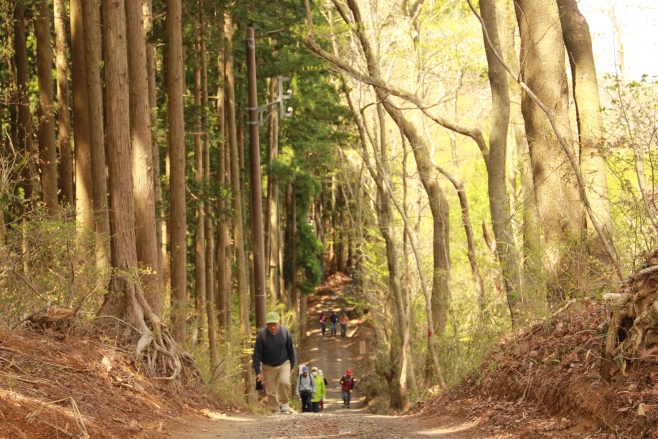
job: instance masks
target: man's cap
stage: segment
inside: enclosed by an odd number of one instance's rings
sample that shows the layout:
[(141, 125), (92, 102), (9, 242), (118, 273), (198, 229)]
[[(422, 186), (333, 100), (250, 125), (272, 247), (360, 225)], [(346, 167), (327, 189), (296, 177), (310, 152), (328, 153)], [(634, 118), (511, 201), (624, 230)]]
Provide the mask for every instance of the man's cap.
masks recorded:
[(352, 375), (352, 371), (353, 370), (349, 369), (346, 371), (346, 375)]
[(316, 367), (312, 367), (311, 371), (318, 371), (318, 368)]
[(307, 366), (303, 366), (302, 371), (303, 372), (308, 372), (309, 370)]
[(272, 323), (279, 323), (280, 321), (280, 317), (278, 313), (271, 311), (273, 312), (268, 312), (266, 315), (266, 319), (265, 323), (267, 324)]

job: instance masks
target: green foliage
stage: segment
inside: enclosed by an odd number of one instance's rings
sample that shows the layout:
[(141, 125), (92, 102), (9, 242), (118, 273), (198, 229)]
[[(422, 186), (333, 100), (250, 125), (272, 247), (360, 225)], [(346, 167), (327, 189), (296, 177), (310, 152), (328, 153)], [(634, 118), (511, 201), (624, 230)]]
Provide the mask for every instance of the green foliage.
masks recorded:
[(94, 233), (88, 230), (79, 229), (74, 222), (51, 219), (42, 214), (42, 210), (35, 210), (27, 220), (16, 224), (8, 231), (6, 245), (0, 249), (0, 281), (3, 291), (0, 314), (13, 323), (17, 323), (23, 314), (34, 312), (48, 304), (64, 308), (79, 310), (93, 315), (99, 307), (109, 275), (97, 267), (95, 253), (96, 237)]
[(637, 254), (655, 249), (658, 244), (658, 233), (653, 226), (651, 219), (658, 217), (658, 210), (654, 200), (645, 205), (639, 185), (639, 177), (638, 170), (645, 166), (646, 183), (650, 193), (658, 182), (655, 172), (658, 155), (655, 136), (658, 125), (658, 81), (650, 80), (646, 75), (639, 81), (623, 84), (617, 76), (608, 76), (604, 79), (607, 84), (602, 100), (607, 102), (602, 110), (604, 131), (607, 141), (602, 150), (608, 164), (609, 176), (608, 182), (613, 218), (615, 225), (615, 239), (617, 248), (622, 249), (620, 256), (625, 265), (630, 269), (634, 268), (634, 259)]

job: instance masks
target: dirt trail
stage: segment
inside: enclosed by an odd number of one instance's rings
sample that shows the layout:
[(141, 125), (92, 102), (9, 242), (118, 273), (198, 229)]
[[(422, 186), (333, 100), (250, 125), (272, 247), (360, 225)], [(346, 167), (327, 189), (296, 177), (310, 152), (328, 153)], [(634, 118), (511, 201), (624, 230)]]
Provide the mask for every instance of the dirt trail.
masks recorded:
[(328, 382), (325, 410), (320, 413), (298, 413), (290, 415), (225, 415), (209, 413), (209, 417), (194, 416), (175, 419), (165, 424), (162, 437), (198, 439), (220, 438), (224, 439), (243, 438), (364, 438), (380, 439), (425, 438), (431, 437), (461, 439), (511, 437), (505, 433), (489, 434), (469, 423), (457, 422), (453, 419), (437, 417), (426, 419), (415, 416), (385, 416), (373, 415), (368, 412), (364, 397), (356, 389), (350, 409), (343, 408), (339, 380), (348, 368), (352, 369), (357, 379), (362, 377), (360, 349), (359, 343), (369, 336), (364, 328), (355, 327), (357, 320), (351, 320), (346, 340), (340, 338), (340, 328), (337, 335), (332, 337), (329, 324), (325, 336), (322, 336), (318, 319), (321, 311), (341, 311), (339, 292), (345, 284), (342, 280), (335, 288), (328, 288), (326, 292), (312, 296), (309, 301), (307, 323), (308, 339), (299, 360), (322, 369)]
[[(358, 413), (366, 410), (365, 398), (358, 392), (358, 382), (364, 371), (360, 370), (360, 363), (363, 359), (361, 355), (359, 345), (362, 340), (362, 333), (358, 326), (354, 326), (356, 321), (352, 320), (348, 326), (347, 337), (343, 339), (340, 335), (340, 324), (336, 336), (332, 336), (330, 322), (328, 322), (325, 336), (322, 336), (318, 317), (323, 310), (329, 316), (333, 310), (340, 316), (342, 312), (339, 299), (335, 294), (315, 295), (309, 302), (307, 321), (307, 338), (301, 360), (309, 365), (309, 368), (315, 366), (322, 370), (327, 381), (327, 394), (324, 413)], [(357, 382), (357, 390), (354, 394), (349, 409), (343, 407), (340, 379), (345, 373), (347, 369), (352, 369)]]

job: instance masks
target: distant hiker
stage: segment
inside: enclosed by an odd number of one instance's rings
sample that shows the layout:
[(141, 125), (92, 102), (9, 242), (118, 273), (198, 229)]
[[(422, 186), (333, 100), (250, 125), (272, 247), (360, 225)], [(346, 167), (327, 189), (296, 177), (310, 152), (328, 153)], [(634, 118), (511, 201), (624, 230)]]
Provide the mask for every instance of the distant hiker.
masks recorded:
[(352, 266), (350, 272), (350, 276), (352, 280), (352, 286), (356, 286), (357, 281), (356, 276), (356, 267), (354, 266)]
[(341, 326), (341, 337), (344, 338), (346, 337), (347, 325), (349, 323), (349, 319), (345, 313), (343, 313), (340, 318), (339, 322)]
[(354, 384), (355, 384), (351, 369), (346, 370), (346, 375), (341, 378), (340, 383), (342, 388), (342, 392), (343, 402), (344, 403), (343, 407), (350, 408), (351, 394), (354, 388)]
[(332, 336), (336, 335), (337, 331), (337, 326), (339, 318), (335, 311), (332, 311), (332, 313), (330, 316), (331, 326), (331, 330)]
[(311, 369), (311, 374), (315, 381), (315, 386), (316, 388), (315, 393), (311, 401), (312, 403), (312, 411), (316, 413), (320, 411), (322, 402), (326, 394), (326, 388), (324, 379), (316, 366)]
[(290, 377), (295, 365), (295, 352), (292, 336), (287, 328), (279, 324), (280, 318), (276, 312), (268, 312), (266, 316), (266, 327), (257, 334), (253, 357), (253, 367), (257, 375), (257, 379), (263, 384), (265, 392), (265, 404), (276, 414), (280, 413), (289, 414), (288, 402), (290, 398), (290, 392), (291, 388)]
[(322, 335), (323, 337), (325, 335), (327, 319), (327, 316), (325, 312), (322, 312), (320, 316), (319, 321), (321, 325), (321, 329)]
[(313, 398), (314, 394), (316, 390), (316, 383), (314, 378), (309, 374), (309, 370), (307, 366), (303, 366), (302, 374), (298, 375), (296, 392), (298, 397), (300, 397), (302, 404), (302, 412), (312, 412), (312, 406), (311, 402)]
[[(325, 378), (322, 370), (320, 368), (318, 371), (320, 376), (323, 378), (324, 386), (325, 384), (325, 390), (328, 383), (328, 382), (326, 378)], [(322, 411), (324, 408), (326, 394), (324, 395), (322, 399), (320, 405), (320, 410)]]

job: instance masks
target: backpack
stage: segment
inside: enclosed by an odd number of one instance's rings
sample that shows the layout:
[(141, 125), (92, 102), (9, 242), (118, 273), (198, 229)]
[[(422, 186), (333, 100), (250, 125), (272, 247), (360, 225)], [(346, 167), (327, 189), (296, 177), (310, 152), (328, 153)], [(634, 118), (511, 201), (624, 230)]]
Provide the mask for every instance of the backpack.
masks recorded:
[[(260, 339), (262, 344), (264, 344), (266, 340), (266, 334), (267, 328), (262, 328), (258, 336)], [(289, 331), (288, 329), (280, 325), (280, 329), (285, 329), (284, 333), (284, 337), (286, 344), (288, 340)]]

